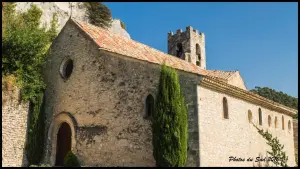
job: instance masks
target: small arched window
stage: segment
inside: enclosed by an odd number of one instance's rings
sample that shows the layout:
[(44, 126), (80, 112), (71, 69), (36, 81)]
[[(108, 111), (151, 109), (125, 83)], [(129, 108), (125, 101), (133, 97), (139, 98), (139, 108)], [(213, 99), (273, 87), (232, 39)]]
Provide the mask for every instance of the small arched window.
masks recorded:
[(251, 110), (248, 110), (248, 121), (251, 122), (252, 122), (252, 114)]
[(282, 115), (282, 130), (284, 130), (284, 117)]
[(271, 126), (271, 121), (272, 123), (271, 117), (272, 116), (268, 115), (268, 124), (270, 128)]
[(275, 117), (275, 122), (274, 120), (275, 128), (277, 128), (277, 117)]
[(177, 53), (176, 56), (180, 58), (181, 58), (181, 57), (183, 54), (183, 48), (182, 43), (178, 43), (177, 46), (177, 51), (176, 49)]
[(146, 99), (145, 112), (145, 113), (144, 117), (148, 119), (150, 119), (152, 117), (154, 108), (154, 99), (152, 95), (150, 94), (149, 94)]
[(228, 108), (228, 103), (226, 97), (223, 97), (223, 115), (224, 119), (229, 119)]
[(261, 108), (258, 109), (259, 117), (259, 125), (262, 125), (262, 113)]
[(290, 132), (291, 128), (291, 121), (289, 119), (288, 124), (288, 129)]

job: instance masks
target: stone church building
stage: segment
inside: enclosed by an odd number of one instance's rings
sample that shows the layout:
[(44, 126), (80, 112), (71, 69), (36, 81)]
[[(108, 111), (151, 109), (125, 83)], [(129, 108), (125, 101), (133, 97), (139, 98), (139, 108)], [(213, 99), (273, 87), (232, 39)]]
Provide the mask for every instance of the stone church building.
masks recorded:
[[(84, 22), (70, 19), (54, 41), (47, 54), (47, 60), (44, 70), (44, 76), (47, 87), (45, 92), (46, 122), (46, 148), (44, 163), (58, 166), (62, 165), (64, 156), (70, 149), (76, 155), (83, 166), (155, 166), (152, 150), (151, 116), (158, 86), (161, 67), (163, 63), (176, 69), (178, 73), (181, 87), (188, 110), (188, 153), (186, 166), (256, 166), (260, 165), (255, 160), (258, 156), (266, 157), (266, 151), (270, 149), (265, 140), (251, 123), (255, 124), (260, 128), (270, 131), (272, 135), (278, 137), (288, 155), (288, 166), (295, 166), (295, 158), (292, 117), (297, 111), (259, 96), (247, 90), (243, 80), (238, 71), (206, 70), (205, 35), (189, 26), (185, 31), (177, 30), (176, 34), (168, 33), (168, 55), (145, 45)], [(230, 156), (238, 158), (254, 158), (252, 162), (229, 161)]]

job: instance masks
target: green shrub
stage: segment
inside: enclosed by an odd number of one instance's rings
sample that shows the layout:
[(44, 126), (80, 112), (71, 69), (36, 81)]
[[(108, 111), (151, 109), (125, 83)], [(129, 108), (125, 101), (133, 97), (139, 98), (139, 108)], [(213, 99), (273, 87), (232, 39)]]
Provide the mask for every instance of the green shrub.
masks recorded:
[(180, 167), (185, 166), (187, 155), (187, 130), (188, 126), (187, 121), (187, 109), (184, 103), (184, 99), (181, 93), (179, 81), (178, 80), (178, 76), (175, 70), (164, 65), (163, 64), (160, 76), (159, 87), (153, 115), (152, 129), (153, 133), (153, 154), (156, 161), (156, 166), (161, 167)]
[(75, 154), (74, 154), (70, 151), (69, 151), (64, 159), (64, 166), (67, 167), (80, 167), (80, 165), (78, 160)]
[(277, 137), (273, 138), (272, 134), (267, 131), (266, 132), (262, 129), (259, 129), (256, 125), (252, 123), (254, 127), (258, 130), (259, 134), (263, 136), (267, 141), (267, 143), (271, 148), (272, 151), (267, 151), (268, 154), (276, 160), (271, 161), (277, 166), (286, 167), (287, 167), (288, 156), (285, 155), (287, 154), (283, 151), (284, 145), (280, 144), (279, 140)]
[(107, 28), (111, 26), (111, 23), (112, 19), (110, 9), (102, 3), (100, 2), (84, 2), (85, 6), (87, 9), (87, 15), (89, 19), (91, 24), (95, 25), (100, 27)]

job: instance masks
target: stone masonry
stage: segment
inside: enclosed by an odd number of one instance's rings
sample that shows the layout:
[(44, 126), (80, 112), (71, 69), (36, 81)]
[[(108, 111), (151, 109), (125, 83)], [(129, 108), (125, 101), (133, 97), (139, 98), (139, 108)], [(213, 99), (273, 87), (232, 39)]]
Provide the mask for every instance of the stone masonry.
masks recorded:
[[(95, 42), (99, 41), (92, 38), (96, 35), (87, 34), (85, 28), (80, 28), (74, 21), (70, 20), (55, 40), (48, 52), (46, 65), (44, 69), (45, 80), (47, 85), (46, 94), (46, 112), (47, 116), (46, 129), (47, 146), (44, 163), (55, 164), (57, 140), (56, 136), (61, 123), (66, 122), (70, 125), (72, 133), (72, 144), (71, 149), (77, 156), (82, 166), (155, 166), (155, 161), (152, 152), (152, 143), (151, 120), (145, 119), (145, 100), (150, 93), (155, 100), (159, 79), (161, 65), (144, 61), (99, 48)], [(256, 162), (229, 162), (229, 155), (244, 158), (253, 157), (254, 161), (257, 156), (266, 156), (266, 151), (269, 147), (253, 126), (247, 120), (249, 109), (252, 113), (253, 121), (257, 125), (257, 112), (260, 107), (263, 113), (263, 123), (262, 128), (267, 129), (277, 136), (284, 145), (289, 158), (288, 165), (294, 166), (294, 151), (293, 127), (289, 128), (288, 124), (292, 119), (291, 114), (284, 114), (277, 110), (282, 110), (289, 113), (295, 113), (291, 110), (274, 108), (269, 108), (254, 102), (236, 98), (231, 92), (241, 90), (248, 95), (252, 95), (245, 89), (240, 89), (229, 84), (232, 89), (227, 89), (223, 92), (201, 86), (204, 76), (184, 71), (178, 70), (181, 88), (185, 99), (185, 103), (188, 107), (188, 154), (186, 166), (258, 166)], [(71, 76), (67, 79), (61, 78), (60, 71), (62, 63), (67, 59), (72, 59), (74, 67)], [(222, 97), (227, 97), (229, 108), (229, 119), (222, 119)], [(234, 85), (243, 87), (244, 83), (238, 73), (236, 80), (231, 80)], [(268, 126), (267, 119), (270, 115), (273, 121), (278, 116), (277, 128), (272, 124)], [(285, 120), (285, 130), (280, 129), (282, 115)], [(125, 43), (131, 40), (125, 39), (119, 39)], [(108, 44), (108, 39), (101, 39)], [(260, 100), (266, 104), (267, 101)], [(132, 42), (129, 45), (137, 44)]]
[(298, 155), (299, 154), (298, 151), (298, 120), (293, 120), (293, 127), (294, 133), (293, 131), (294, 139), (294, 146), (295, 152), (297, 155), (296, 156), (297, 160), (298, 158), (297, 154)]
[[(250, 167), (254, 166), (258, 166), (258, 162), (255, 162), (256, 157), (261, 156), (266, 157), (266, 150), (270, 151), (270, 146), (267, 145), (265, 140), (258, 132), (248, 120), (248, 112), (250, 109), (252, 116), (252, 122), (261, 129), (268, 130), (274, 137), (278, 137), (281, 144), (284, 144), (284, 150), (289, 158), (288, 163), (289, 166), (295, 166), (294, 151), (293, 126), (288, 130), (288, 122), (293, 120), (291, 116), (284, 115), (281, 113), (256, 105), (221, 92), (217, 92), (211, 89), (200, 86), (198, 86), (199, 101), (199, 105), (198, 109), (199, 113), (200, 147), (200, 165), (209, 167), (216, 166), (246, 166)], [(227, 97), (228, 105), (229, 119), (224, 119), (222, 115), (223, 113), (223, 108), (222, 101), (223, 97)], [(245, 158), (246, 160), (250, 157), (255, 160), (252, 162), (229, 161), (230, 156)], [(260, 107), (262, 111), (262, 126), (259, 126), (258, 121), (258, 110)], [(285, 124), (285, 130), (282, 129), (282, 116), (284, 116)], [(271, 126), (268, 126), (268, 116), (271, 115)], [(275, 116), (278, 120), (275, 128)]]
[[(147, 120), (143, 118), (145, 102), (146, 97), (150, 94), (155, 97), (159, 79), (160, 65), (149, 64), (103, 51), (99, 51), (95, 45), (71, 23), (67, 23), (60, 36), (54, 41), (49, 53), (47, 64), (45, 68), (45, 77), (47, 85), (46, 96), (47, 127), (46, 131), (52, 131), (50, 125), (55, 116), (63, 112), (69, 112), (74, 118), (78, 124), (75, 137), (76, 145), (71, 149), (79, 158), (82, 165), (95, 166), (155, 166), (155, 162), (152, 154), (152, 144), (151, 121)], [(189, 125), (189, 150), (188, 165), (193, 166), (197, 166), (198, 160), (198, 132), (196, 96), (192, 96), (196, 89), (193, 81), (199, 81), (196, 75), (180, 73), (181, 85), (184, 91), (186, 104), (189, 104), (189, 120), (192, 125)], [(62, 61), (67, 57), (71, 58), (74, 62), (74, 68), (71, 77), (65, 81), (61, 78), (58, 70)], [(46, 163), (54, 164), (54, 149), (51, 147), (55, 141), (48, 132), (48, 147), (46, 157)]]
[(25, 154), (25, 148), (27, 132), (27, 125), (28, 115), (29, 103), (20, 103), (20, 89), (13, 85), (6, 83), (2, 83), (2, 167), (19, 167), (27, 165), (27, 160)]

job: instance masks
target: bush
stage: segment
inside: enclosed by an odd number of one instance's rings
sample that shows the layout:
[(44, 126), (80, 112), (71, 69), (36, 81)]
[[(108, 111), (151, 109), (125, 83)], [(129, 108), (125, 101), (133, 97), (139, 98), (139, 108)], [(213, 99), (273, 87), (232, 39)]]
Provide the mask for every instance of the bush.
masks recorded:
[(252, 123), (253, 125), (257, 130), (261, 136), (267, 140), (267, 145), (269, 145), (270, 146), (272, 151), (267, 151), (268, 154), (276, 160), (272, 161), (275, 165), (275, 166), (288, 167), (287, 165), (288, 157), (284, 151), (283, 152), (284, 145), (282, 145), (277, 137), (273, 138), (272, 134), (267, 131), (266, 132), (262, 129), (259, 129), (256, 125)]
[(69, 151), (64, 159), (64, 166), (67, 167), (80, 167), (80, 165), (78, 160), (75, 154), (74, 154), (70, 151)]
[(187, 109), (184, 103), (184, 99), (181, 93), (179, 81), (178, 80), (178, 76), (175, 70), (164, 65), (163, 64), (160, 76), (159, 87), (153, 115), (152, 132), (153, 130), (153, 154), (156, 161), (156, 165), (159, 167), (180, 167), (185, 166), (187, 155), (187, 130), (188, 126), (187, 121)]
[(87, 9), (87, 15), (91, 24), (95, 25), (100, 27), (107, 28), (111, 26), (111, 23), (112, 19), (110, 9), (102, 3), (100, 2), (84, 2), (85, 6)]

